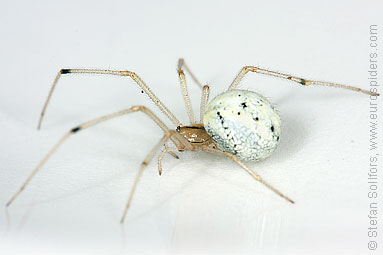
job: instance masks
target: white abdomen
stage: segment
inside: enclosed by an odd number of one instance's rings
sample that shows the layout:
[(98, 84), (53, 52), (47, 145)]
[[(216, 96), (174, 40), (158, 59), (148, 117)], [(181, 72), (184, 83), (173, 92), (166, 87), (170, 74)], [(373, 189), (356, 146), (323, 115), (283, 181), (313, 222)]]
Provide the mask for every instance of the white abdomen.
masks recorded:
[(208, 105), (204, 114), (203, 123), (206, 130), (220, 150), (234, 154), (241, 160), (250, 161), (257, 161), (268, 157), (276, 148), (279, 142), (281, 133), (281, 122), (278, 114), (272, 105), (266, 98), (259, 94), (251, 91), (241, 90), (232, 90), (223, 93), (214, 98)]

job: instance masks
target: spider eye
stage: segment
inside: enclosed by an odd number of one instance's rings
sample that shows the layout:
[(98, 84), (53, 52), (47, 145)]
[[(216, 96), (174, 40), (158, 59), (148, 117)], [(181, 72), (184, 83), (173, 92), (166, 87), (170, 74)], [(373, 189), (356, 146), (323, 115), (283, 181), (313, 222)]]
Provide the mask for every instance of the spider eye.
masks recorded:
[(179, 132), (180, 132), (180, 128), (182, 127), (178, 126), (177, 125), (176, 131)]

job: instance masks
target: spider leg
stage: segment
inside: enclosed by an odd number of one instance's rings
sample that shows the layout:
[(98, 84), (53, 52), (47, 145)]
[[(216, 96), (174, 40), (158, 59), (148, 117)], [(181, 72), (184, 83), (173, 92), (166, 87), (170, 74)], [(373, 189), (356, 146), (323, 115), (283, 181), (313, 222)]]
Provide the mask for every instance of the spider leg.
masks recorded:
[(203, 86), (201, 99), (200, 112), (200, 122), (203, 123), (203, 117), (205, 113), (205, 111), (208, 101), (209, 97), (210, 89), (208, 85), (204, 85), (206, 86)]
[(190, 70), (186, 64), (184, 60), (185, 59), (180, 58), (178, 62), (178, 71), (180, 83), (182, 94), (184, 98), (185, 105), (190, 121), (192, 125), (196, 123), (195, 117), (192, 108), (186, 83), (185, 75), (183, 69), (184, 68), (188, 73), (194, 81), (202, 90), (202, 95), (200, 111), (200, 122), (202, 123), (203, 116), (208, 99), (209, 95), (209, 87), (208, 85), (202, 86), (202, 85), (197, 79), (193, 73)]
[(155, 95), (150, 89), (141, 79), (138, 75), (133, 72), (129, 71), (115, 71), (109, 70), (87, 69), (61, 69), (58, 73), (53, 83), (43, 107), (39, 120), (38, 129), (40, 129), (42, 122), (44, 116), (48, 105), (58, 81), (63, 74), (101, 74), (123, 76), (128, 76), (138, 84), (139, 86), (157, 106), (176, 126), (183, 125), (171, 112)]
[[(64, 142), (66, 140), (72, 135), (82, 130), (86, 129), (95, 125), (101, 122), (112, 119), (116, 117), (131, 113), (140, 111), (144, 113), (148, 116), (163, 130), (165, 134), (175, 131), (170, 131), (163, 122), (148, 109), (143, 106), (132, 106), (134, 107), (117, 112), (100, 117), (84, 123), (72, 129), (65, 134), (53, 147), (31, 173), (19, 189), (11, 198), (7, 203), (6, 206), (9, 206), (23, 190), (24, 190), (31, 180), (41, 168), (56, 151)], [(184, 148), (183, 141), (178, 141), (180, 140), (172, 137), (171, 141), (172, 140), (178, 148)]]
[(196, 124), (196, 122), (190, 99), (189, 94), (187, 88), (185, 76), (184, 72), (182, 69), (178, 69), (179, 80), (180, 80), (181, 91), (184, 99), (185, 105), (186, 110), (190, 121), (191, 125)]
[(161, 140), (157, 143), (146, 157), (142, 163), (136, 176), (132, 187), (129, 196), (128, 200), (126, 205), (120, 222), (123, 223), (125, 219), (128, 210), (131, 204), (136, 188), (141, 176), (142, 176), (143, 171), (148, 164), (162, 145), (166, 143), (175, 133), (175, 131), (171, 130), (164, 135)]
[(240, 166), (257, 181), (261, 183), (274, 192), (291, 203), (294, 203), (294, 201), (280, 192), (280, 191), (275, 188), (267, 182), (258, 174), (253, 170), (248, 167), (234, 155), (227, 152), (224, 152), (220, 150), (211, 147), (205, 146), (201, 148), (203, 149), (201, 150), (217, 155), (226, 157), (232, 160)]
[(179, 159), (178, 155), (173, 152), (173, 150), (174, 150), (176, 149), (169, 148), (167, 141), (164, 145), (165, 149), (169, 149), (169, 152), (168, 153), (172, 156), (177, 159)]
[(340, 88), (352, 90), (376, 96), (380, 94), (372, 92), (359, 88), (346, 85), (341, 85), (341, 84), (319, 81), (309, 80), (294, 76), (277, 72), (264, 69), (252, 66), (246, 66), (241, 69), (241, 70), (237, 75), (227, 90), (231, 90), (236, 88), (244, 76), (249, 72), (254, 72), (256, 73), (268, 75), (280, 78), (287, 79), (305, 86), (314, 85), (321, 85)]
[[(168, 148), (170, 147), (163, 149), (159, 157), (158, 158), (158, 170), (160, 177), (162, 174), (162, 161), (165, 154), (168, 153), (170, 154), (173, 155), (172, 153), (174, 152), (171, 152), (177, 150), (174, 148)], [(179, 157), (177, 156), (176, 158), (178, 159)]]
[(202, 83), (200, 82), (199, 81), (196, 77), (191, 71), (185, 62), (183, 58), (180, 58), (178, 62), (178, 70), (182, 70), (184, 68), (186, 71), (191, 77), (196, 84), (202, 89), (203, 87)]

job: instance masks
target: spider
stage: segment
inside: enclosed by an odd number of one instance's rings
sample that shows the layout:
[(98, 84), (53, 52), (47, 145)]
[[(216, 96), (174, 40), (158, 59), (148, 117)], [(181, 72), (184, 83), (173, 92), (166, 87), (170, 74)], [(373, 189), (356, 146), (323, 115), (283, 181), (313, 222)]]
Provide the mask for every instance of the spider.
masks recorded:
[[(250, 91), (237, 89), (238, 84), (247, 73), (252, 72), (290, 80), (304, 86), (315, 85), (322, 85), (352, 90), (376, 96), (380, 94), (359, 88), (334, 83), (310, 80), (253, 66), (244, 66), (236, 76), (227, 91), (217, 96), (209, 102), (209, 86), (201, 84), (188, 67), (183, 59), (179, 59), (177, 70), (187, 113), (190, 121), (190, 125), (183, 125), (174, 115), (155, 95), (136, 73), (129, 71), (119, 71), (92, 69), (61, 69), (56, 76), (42, 110), (38, 125), (39, 130), (45, 113), (54, 90), (61, 76), (68, 74), (101, 74), (123, 76), (129, 76), (140, 88), (170, 120), (176, 128), (170, 129), (151, 111), (144, 106), (136, 106), (91, 120), (73, 128), (66, 133), (53, 147), (30, 174), (20, 188), (11, 198), (6, 205), (8, 207), (25, 188), (40, 169), (61, 145), (72, 135), (107, 120), (134, 112), (142, 112), (155, 122), (164, 132), (163, 136), (142, 162), (133, 184), (120, 222), (123, 223), (133, 198), (138, 183), (144, 169), (153, 158), (161, 146), (165, 147), (161, 152), (158, 158), (158, 173), (162, 175), (162, 160), (167, 153), (178, 159), (174, 151), (195, 151), (199, 150), (229, 158), (241, 167), (253, 178), (289, 202), (294, 203), (292, 199), (282, 193), (267, 182), (257, 173), (246, 165), (242, 161), (257, 161), (269, 157), (279, 144), (281, 129), (281, 122), (277, 112), (270, 102), (260, 94)], [(187, 87), (184, 69), (202, 90), (202, 95), (200, 109), (200, 120), (198, 124), (192, 109)], [(170, 140), (177, 148), (172, 148), (167, 145)]]

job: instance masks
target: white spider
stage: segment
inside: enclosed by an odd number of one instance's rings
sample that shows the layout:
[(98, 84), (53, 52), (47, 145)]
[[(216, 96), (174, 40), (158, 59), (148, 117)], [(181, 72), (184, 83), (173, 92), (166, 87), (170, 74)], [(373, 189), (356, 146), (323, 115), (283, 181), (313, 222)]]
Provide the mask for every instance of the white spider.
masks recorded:
[[(271, 155), (279, 143), (281, 131), (281, 121), (276, 111), (269, 101), (261, 95), (251, 91), (241, 90), (236, 89), (242, 78), (249, 72), (259, 73), (290, 80), (305, 86), (312, 85), (322, 85), (349, 89), (372, 95), (379, 94), (349, 86), (326, 82), (308, 80), (294, 76), (267, 70), (252, 66), (246, 66), (242, 68), (229, 87), (227, 91), (217, 96), (208, 105), (209, 91), (209, 85), (202, 86), (181, 58), (178, 63), (178, 74), (187, 112), (190, 120), (190, 125), (183, 125), (153, 93), (149, 88), (134, 72), (128, 71), (95, 70), (85, 69), (61, 69), (57, 75), (54, 81), (42, 111), (38, 126), (39, 130), (49, 101), (61, 75), (74, 73), (103, 74), (123, 76), (128, 76), (133, 79), (157, 106), (175, 125), (176, 129), (170, 129), (156, 116), (144, 106), (136, 106), (86, 122), (68, 131), (48, 153), (28, 177), (21, 187), (11, 198), (6, 205), (9, 206), (25, 188), (37, 172), (67, 138), (81, 130), (91, 127), (103, 121), (134, 112), (141, 111), (153, 120), (163, 131), (164, 135), (142, 162), (136, 177), (121, 219), (121, 224), (124, 220), (128, 209), (131, 203), (136, 187), (144, 169), (162, 145), (166, 146), (158, 158), (158, 168), (160, 176), (162, 172), (161, 162), (166, 153), (178, 158), (173, 150), (184, 151), (196, 151), (200, 149), (207, 152), (228, 157), (244, 169), (255, 179), (288, 201), (294, 204), (294, 201), (286, 196), (269, 184), (258, 174), (246, 166), (242, 161), (255, 161), (263, 159)], [(188, 93), (183, 68), (187, 71), (195, 82), (202, 88), (202, 97), (200, 111), (200, 123), (196, 122)], [(177, 148), (171, 148), (166, 144), (170, 139)]]

